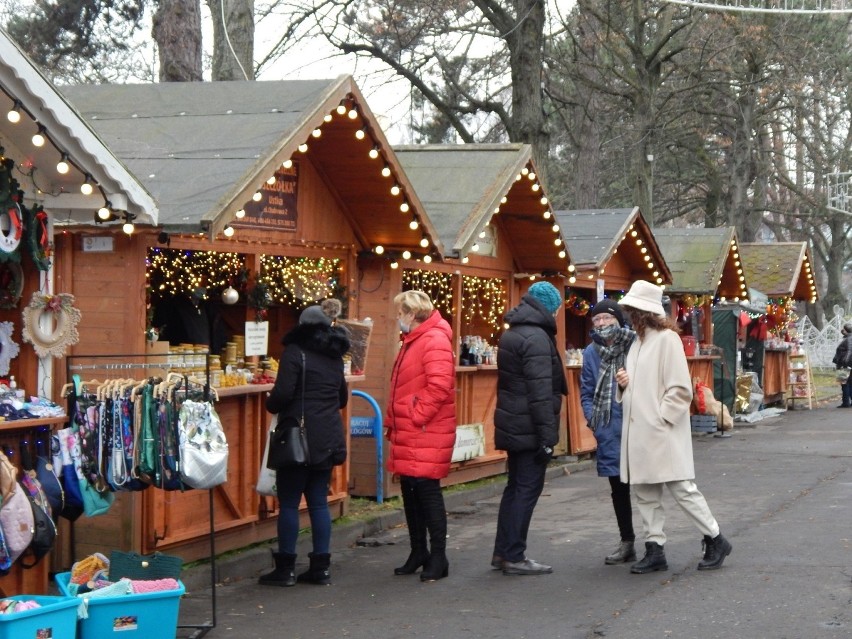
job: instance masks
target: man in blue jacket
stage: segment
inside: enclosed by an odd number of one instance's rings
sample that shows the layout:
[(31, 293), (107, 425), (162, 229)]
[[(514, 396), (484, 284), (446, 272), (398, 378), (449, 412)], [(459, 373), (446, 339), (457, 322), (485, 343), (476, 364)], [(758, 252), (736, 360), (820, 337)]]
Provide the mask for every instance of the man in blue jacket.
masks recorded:
[(546, 468), (553, 454), (553, 447), (558, 441), (558, 429), (562, 398), (567, 392), (563, 361), (556, 343), (556, 318), (563, 305), (563, 295), (551, 284), (543, 281), (534, 283), (518, 305), (506, 314), (505, 320), (510, 326), (500, 339), (497, 359), (498, 373), (497, 406), (495, 412), (495, 446), (508, 452), (508, 477), (500, 505), (494, 549), (491, 566), (507, 575), (535, 575), (552, 573), (552, 568), (525, 557), (527, 536), (533, 512), (544, 486)]

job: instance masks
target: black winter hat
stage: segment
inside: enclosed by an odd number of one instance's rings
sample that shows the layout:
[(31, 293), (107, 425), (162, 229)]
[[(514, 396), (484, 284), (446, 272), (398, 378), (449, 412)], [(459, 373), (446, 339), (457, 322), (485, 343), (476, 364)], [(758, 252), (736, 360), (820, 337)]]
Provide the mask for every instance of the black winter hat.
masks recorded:
[(594, 306), (590, 313), (590, 317), (604, 313), (608, 313), (614, 316), (617, 320), (620, 326), (624, 328), (625, 322), (624, 314), (620, 306), (615, 302), (609, 299), (603, 299)]

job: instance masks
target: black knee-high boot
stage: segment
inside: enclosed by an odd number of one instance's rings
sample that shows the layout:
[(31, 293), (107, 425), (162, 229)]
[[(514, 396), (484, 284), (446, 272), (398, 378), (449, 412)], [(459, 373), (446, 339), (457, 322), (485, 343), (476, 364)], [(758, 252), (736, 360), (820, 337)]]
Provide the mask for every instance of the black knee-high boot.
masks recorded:
[(421, 581), (435, 581), (448, 576), (448, 561), (446, 555), (447, 521), (445, 506), (439, 480), (425, 479), (419, 479), (416, 484), (420, 508), (429, 534), (430, 546), (429, 561), (420, 576)]
[(416, 573), (419, 568), (426, 566), (429, 558), (429, 553), (427, 543), (427, 537), (426, 524), (421, 511), (416, 487), (411, 478), (403, 477), (401, 483), (404, 510), (409, 533), (410, 545), (411, 550), (409, 556), (403, 565), (394, 569), (394, 575), (408, 575)]

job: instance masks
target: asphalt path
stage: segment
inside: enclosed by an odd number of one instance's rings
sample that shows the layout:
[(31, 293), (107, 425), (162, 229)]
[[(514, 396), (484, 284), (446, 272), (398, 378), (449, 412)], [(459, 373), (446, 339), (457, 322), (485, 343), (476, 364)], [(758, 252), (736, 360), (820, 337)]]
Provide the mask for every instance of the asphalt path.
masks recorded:
[[(319, 638), (483, 638), (743, 639), (827, 639), (852, 637), (852, 572), (850, 548), (852, 536), (852, 410), (832, 407), (811, 410), (796, 410), (746, 426), (738, 424), (730, 438), (694, 437), (696, 481), (734, 549), (720, 571), (696, 571), (701, 555), (701, 536), (667, 494), (665, 498), (668, 571), (641, 575), (630, 574), (628, 565), (606, 566), (602, 558), (616, 547), (618, 536), (606, 479), (597, 477), (594, 468), (552, 476), (548, 481), (533, 518), (527, 555), (554, 566), (553, 575), (510, 577), (489, 568), (500, 495), (449, 508), (449, 578), (433, 583), (420, 583), (418, 576), (393, 576), (392, 568), (404, 562), (408, 549), (404, 525), (381, 531), (363, 543), (333, 548), (331, 586), (260, 587), (252, 575), (218, 584), (216, 624), (207, 637), (314, 639)], [(195, 588), (181, 603), (181, 624), (192, 624), (209, 617), (210, 592)], [(634, 507), (634, 525), (641, 538), (641, 521)], [(308, 558), (301, 555), (297, 567), (303, 569)], [(178, 637), (190, 636), (194, 631), (181, 629)]]

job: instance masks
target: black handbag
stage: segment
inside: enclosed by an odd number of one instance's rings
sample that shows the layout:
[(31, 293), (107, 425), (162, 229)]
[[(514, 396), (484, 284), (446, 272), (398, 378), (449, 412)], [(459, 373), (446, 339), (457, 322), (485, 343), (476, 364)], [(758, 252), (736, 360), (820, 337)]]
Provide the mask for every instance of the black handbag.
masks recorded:
[(168, 578), (179, 579), (183, 561), (181, 557), (155, 552), (150, 555), (142, 555), (138, 553), (114, 550), (110, 552), (109, 563), (109, 579), (114, 582), (126, 577), (132, 580), (152, 580)]
[(292, 418), (282, 422), (280, 418), (276, 429), (271, 435), (270, 449), (267, 461), (267, 468), (274, 469), (309, 465), (310, 457), (306, 433), (304, 416), (305, 408), (304, 402), (305, 384), (305, 356), (303, 351), (301, 355), (302, 363), (302, 410), (298, 422)]

